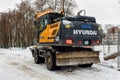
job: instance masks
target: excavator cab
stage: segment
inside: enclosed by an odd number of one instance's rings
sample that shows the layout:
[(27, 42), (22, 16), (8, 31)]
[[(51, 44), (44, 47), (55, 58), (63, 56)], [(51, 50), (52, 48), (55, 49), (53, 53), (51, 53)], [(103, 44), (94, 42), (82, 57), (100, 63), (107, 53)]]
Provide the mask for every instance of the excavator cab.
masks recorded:
[(37, 14), (36, 15), (37, 20), (34, 22), (34, 24), (37, 28), (38, 29), (38, 33), (36, 34), (38, 34), (38, 38), (37, 38), (39, 43), (47, 43), (55, 41), (53, 40), (55, 36), (57, 33), (56, 32), (56, 28), (58, 31), (60, 24), (59, 26), (61, 18), (64, 16), (63, 14), (54, 12), (45, 12), (41, 13), (41, 12)]
[(65, 16), (59, 13), (50, 13), (45, 15), (44, 15), (40, 17), (39, 17), (37, 21), (34, 21), (34, 25), (39, 29), (37, 30), (42, 30), (46, 28), (48, 24), (49, 25), (56, 23), (60, 21), (61, 17)]

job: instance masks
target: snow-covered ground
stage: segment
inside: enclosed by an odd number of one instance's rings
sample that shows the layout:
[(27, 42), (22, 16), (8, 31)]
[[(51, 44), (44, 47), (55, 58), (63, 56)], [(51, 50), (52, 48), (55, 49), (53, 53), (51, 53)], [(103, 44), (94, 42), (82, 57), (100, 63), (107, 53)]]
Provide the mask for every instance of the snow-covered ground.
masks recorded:
[[(76, 66), (72, 67), (64, 67), (60, 70), (55, 71), (51, 71), (47, 70), (46, 65), (44, 64), (34, 64), (33, 57), (32, 59), (31, 53), (28, 48), (23, 50), (19, 48), (12, 48), (12, 50), (6, 49), (0, 49), (0, 80), (120, 80), (120, 71), (117, 71), (116, 64), (117, 64), (116, 59), (114, 60), (104, 61), (103, 58), (104, 54), (108, 55), (106, 54), (110, 53), (118, 51), (117, 50), (116, 46), (111, 46), (111, 50), (109, 51), (107, 50), (107, 46), (98, 46), (94, 49), (101, 51), (100, 55), (101, 61), (102, 62), (98, 64), (94, 64), (92, 67), (88, 68), (81, 68)], [(71, 69), (72, 69), (72, 71), (68, 70)]]

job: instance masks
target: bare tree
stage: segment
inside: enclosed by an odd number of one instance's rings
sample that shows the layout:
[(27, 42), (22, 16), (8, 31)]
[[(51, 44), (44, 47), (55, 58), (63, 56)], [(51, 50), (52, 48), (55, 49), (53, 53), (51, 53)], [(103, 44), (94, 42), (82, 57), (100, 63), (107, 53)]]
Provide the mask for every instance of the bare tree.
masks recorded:
[[(25, 47), (35, 44), (36, 38), (36, 29), (33, 24), (34, 22), (34, 16), (35, 14), (34, 11), (35, 13), (38, 9), (40, 11), (45, 9), (51, 7), (56, 11), (60, 11), (62, 8), (62, 4), (63, 4), (62, 0), (38, 0), (34, 1), (34, 4), (32, 3), (28, 0), (22, 0), (21, 3), (17, 4), (16, 6), (17, 8), (13, 10), (10, 10), (7, 12), (0, 13), (0, 45), (4, 45), (5, 48), (12, 47), (12, 46), (17, 47)], [(74, 8), (76, 4), (75, 2), (74, 4), (74, 0), (64, 0), (65, 6), (64, 5), (66, 15), (72, 15), (72, 11)]]
[(36, 0), (34, 3), (34, 4), (36, 8), (36, 10), (41, 10), (39, 11), (44, 10), (45, 6), (47, 2), (47, 0)]
[(31, 43), (34, 43), (31, 41), (34, 41), (33, 38), (34, 40), (33, 36), (32, 37), (30, 36), (33, 35), (33, 30), (34, 30), (33, 27), (34, 29), (33, 25), (33, 21), (34, 19), (33, 18), (34, 10), (30, 5), (32, 4), (27, 0), (23, 2), (22, 2), (17, 6), (18, 8), (18, 12), (22, 18), (21, 17), (20, 22), (21, 28), (20, 26), (21, 31), (20, 35), (22, 35), (22, 46), (26, 46), (24, 47), (31, 45)]
[[(52, 8), (56, 11), (60, 11), (63, 7), (63, 0), (40, 0), (36, 0), (35, 3), (36, 10), (40, 10), (39, 11), (46, 9), (44, 8), (50, 8), (48, 7)], [(76, 6), (77, 8), (76, 3), (74, 0), (64, 0), (65, 1), (64, 3), (65, 5), (64, 6), (65, 10), (64, 8), (65, 12), (65, 16), (66, 15), (68, 16), (73, 15), (73, 10)]]
[(7, 22), (8, 24), (7, 13), (2, 13), (1, 16), (1, 22), (0, 20), (1, 25), (0, 23), (1, 32), (2, 36), (1, 34), (1, 39), (3, 43), (2, 43), (4, 46), (4, 48), (8, 48), (9, 39), (8, 36), (9, 32), (8, 34), (8, 26)]

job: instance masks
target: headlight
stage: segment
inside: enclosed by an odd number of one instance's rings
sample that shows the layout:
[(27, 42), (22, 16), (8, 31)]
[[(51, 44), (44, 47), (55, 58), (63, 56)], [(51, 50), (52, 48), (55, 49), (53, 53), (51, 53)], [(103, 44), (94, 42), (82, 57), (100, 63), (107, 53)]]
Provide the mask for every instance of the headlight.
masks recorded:
[(66, 24), (65, 27), (66, 28), (70, 28), (71, 27), (70, 24)]
[(62, 21), (65, 26), (65, 28), (69, 28), (74, 27), (73, 23), (72, 22), (67, 20), (64, 20)]

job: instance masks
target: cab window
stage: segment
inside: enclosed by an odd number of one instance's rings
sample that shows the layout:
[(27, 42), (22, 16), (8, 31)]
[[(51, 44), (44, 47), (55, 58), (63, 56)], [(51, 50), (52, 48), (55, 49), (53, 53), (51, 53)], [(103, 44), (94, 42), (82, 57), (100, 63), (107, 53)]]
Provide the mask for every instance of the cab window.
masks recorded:
[(48, 23), (48, 17), (46, 16), (48, 15), (44, 16), (44, 21), (46, 27)]
[(48, 23), (47, 16), (45, 15), (41, 17), (38, 19), (38, 30), (41, 31), (45, 29)]
[(40, 17), (38, 20), (38, 30), (41, 30), (39, 31), (43, 30), (44, 26), (44, 21), (43, 17)]
[(50, 21), (48, 22), (51, 24), (55, 23), (60, 21), (61, 17), (65, 16), (63, 14), (55, 13), (50, 13), (49, 16)]

